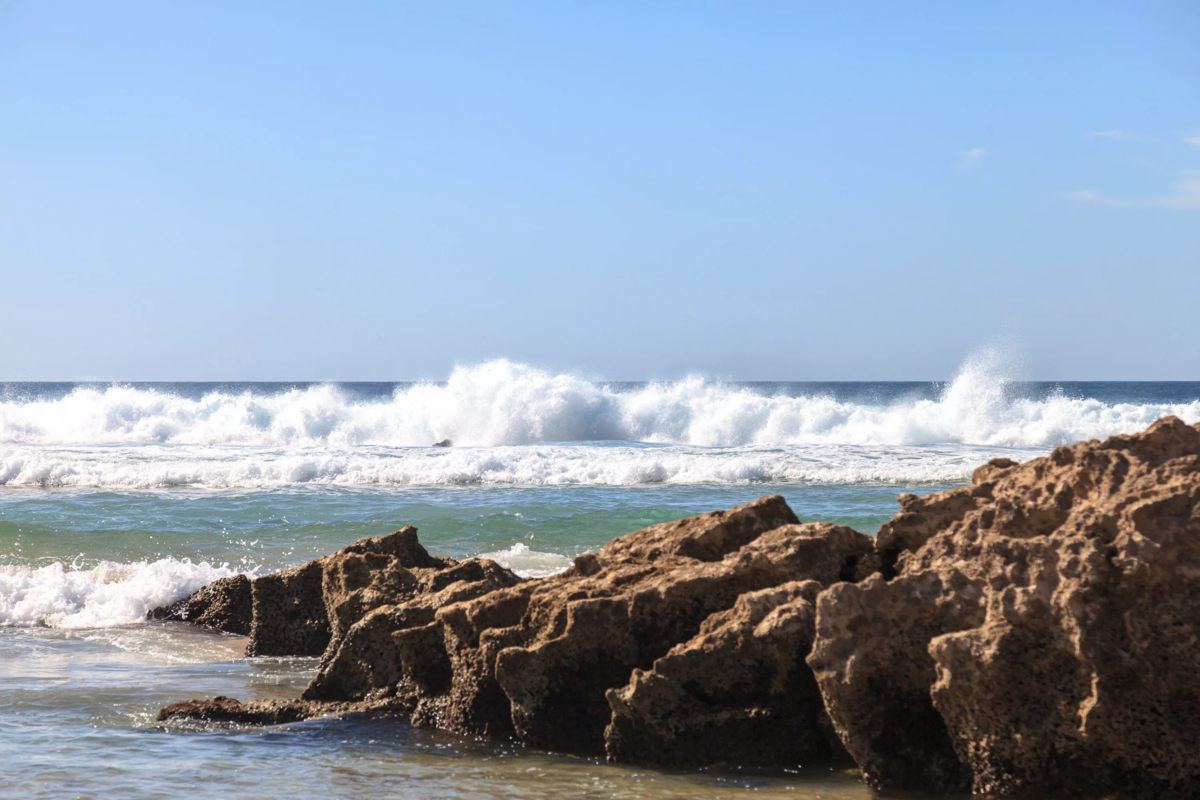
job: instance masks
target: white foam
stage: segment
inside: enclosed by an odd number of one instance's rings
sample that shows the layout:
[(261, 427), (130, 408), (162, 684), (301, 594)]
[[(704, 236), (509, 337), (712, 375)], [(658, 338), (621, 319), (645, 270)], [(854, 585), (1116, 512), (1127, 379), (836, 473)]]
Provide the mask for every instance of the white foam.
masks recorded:
[(76, 487), (151, 489), (191, 486), (218, 489), (273, 488), (301, 484), (348, 486), (522, 486), (791, 483), (826, 483), (941, 484), (965, 479), (977, 465), (999, 455), (1021, 460), (1044, 454), (1040, 448), (994, 448), (959, 445), (913, 446), (799, 445), (771, 447), (707, 448), (680, 445), (648, 446), (533, 445), (524, 447), (458, 448), (447, 450), (396, 448), (308, 448), (248, 452), (242, 447), (108, 447), (59, 449), (43, 447), (11, 447), (0, 458), (0, 484), (45, 488)]
[(41, 626), (70, 629), (115, 627), (142, 622), (149, 610), (172, 603), (191, 594), (214, 580), (235, 574), (234, 570), (224, 566), (214, 566), (206, 562), (194, 563), (187, 559), (164, 558), (156, 561), (123, 564), (105, 561), (89, 569), (77, 569), (58, 561), (42, 567), (0, 566), (0, 625), (22, 627)]
[(423, 384), (397, 390), (385, 401), (355, 401), (334, 385), (323, 385), (271, 395), (212, 393), (195, 400), (151, 389), (79, 387), (62, 399), (0, 402), (0, 442), (12, 445), (64, 445), (124, 443), (274, 447), (424, 446), (448, 437), (461, 446), (491, 446), (584, 441), (633, 441), (719, 447), (797, 444), (890, 445), (952, 443), (1013, 447), (1043, 447), (1137, 430), (1168, 413), (1192, 422), (1200, 419), (1200, 401), (1176, 404), (1107, 404), (1097, 400), (1055, 396), (1040, 400), (1005, 400), (1005, 378), (984, 361), (969, 361), (940, 398), (874, 406), (817, 395), (801, 397), (765, 396), (750, 389), (694, 377), (624, 392), (568, 374), (554, 374), (500, 359), (455, 370), (446, 385)]
[[(522, 485), (788, 482), (933, 484), (965, 479), (973, 467), (998, 454), (1023, 460), (1059, 444), (1141, 430), (1160, 417), (1172, 413), (1190, 423), (1200, 420), (1200, 400), (1173, 404), (1114, 403), (1056, 395), (1036, 400), (1007, 398), (1004, 371), (982, 357), (968, 362), (938, 399), (916, 399), (876, 405), (842, 401), (826, 396), (768, 396), (750, 389), (694, 378), (624, 391), (567, 374), (554, 374), (504, 360), (456, 369), (446, 385), (423, 384), (399, 389), (383, 401), (355, 401), (336, 386), (324, 385), (267, 396), (213, 392), (197, 400), (149, 389), (80, 387), (62, 399), (0, 401), (0, 486), (159, 488), (185, 485), (218, 488), (257, 488), (309, 483), (345, 485)], [(451, 437), (454, 449), (428, 448), (429, 443)]]
[(535, 578), (545, 577), (561, 572), (571, 566), (572, 560), (564, 555), (533, 550), (523, 543), (518, 543), (505, 550), (481, 554), (477, 557), (492, 560), (522, 577)]

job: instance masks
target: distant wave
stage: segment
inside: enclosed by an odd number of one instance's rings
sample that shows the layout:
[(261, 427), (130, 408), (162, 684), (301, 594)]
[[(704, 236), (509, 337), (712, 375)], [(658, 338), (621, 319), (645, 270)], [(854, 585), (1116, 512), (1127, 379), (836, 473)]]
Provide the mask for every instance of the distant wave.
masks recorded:
[(214, 392), (195, 400), (151, 389), (79, 387), (63, 398), (0, 402), (0, 457), (19, 445), (94, 445), (119, 443), (286, 448), (422, 447), (448, 437), (461, 446), (493, 446), (595, 441), (624, 441), (714, 447), (801, 445), (921, 445), (954, 443), (998, 447), (1045, 447), (1141, 429), (1164, 414), (1175, 414), (1192, 423), (1200, 419), (1200, 400), (1177, 404), (1106, 403), (1093, 399), (1056, 396), (1038, 400), (1006, 398), (1004, 378), (984, 360), (969, 361), (939, 397), (878, 406), (842, 401), (826, 396), (768, 396), (744, 387), (695, 378), (623, 391), (569, 374), (553, 374), (528, 366), (501, 360), (455, 369), (446, 385), (422, 384), (397, 390), (386, 401), (357, 401), (332, 384), (269, 395)]
[(1044, 450), (951, 445), (904, 446), (800, 445), (705, 448), (687, 445), (545, 445), (466, 448), (301, 447), (272, 449), (222, 446), (23, 446), (0, 448), (0, 485), (38, 487), (84, 487), (151, 489), (191, 486), (218, 489), (272, 488), (300, 484), (348, 486), (524, 486), (789, 483), (935, 485), (963, 480), (981, 463), (1000, 454), (1022, 460), (1043, 454)]

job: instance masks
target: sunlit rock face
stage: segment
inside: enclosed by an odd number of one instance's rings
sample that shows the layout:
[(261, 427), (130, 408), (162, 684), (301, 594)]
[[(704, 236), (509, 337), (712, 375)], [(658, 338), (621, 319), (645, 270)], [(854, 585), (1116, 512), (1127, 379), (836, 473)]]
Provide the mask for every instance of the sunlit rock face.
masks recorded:
[(1200, 789), (1200, 684), (1195, 679), (1200, 649), (1200, 430), (1169, 416), (1143, 433), (1075, 444), (1021, 465), (998, 459), (976, 470), (971, 486), (921, 498), (902, 496), (903, 511), (880, 531), (877, 542), (891, 580), (880, 576), (856, 585), (838, 585), (819, 597), (814, 650), (809, 658), (837, 731), (869, 780), (876, 785), (1002, 794), (1035, 789), (1094, 796), (1196, 796)]

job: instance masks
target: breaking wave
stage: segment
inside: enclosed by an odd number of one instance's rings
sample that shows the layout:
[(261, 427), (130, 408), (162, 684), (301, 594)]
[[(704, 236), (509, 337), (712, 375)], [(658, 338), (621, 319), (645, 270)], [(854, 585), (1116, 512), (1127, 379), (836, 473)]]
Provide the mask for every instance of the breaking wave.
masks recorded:
[(291, 448), (423, 447), (447, 437), (460, 446), (498, 446), (573, 442), (620, 441), (732, 448), (790, 445), (922, 445), (954, 443), (998, 447), (1044, 447), (1142, 429), (1162, 415), (1175, 414), (1192, 423), (1200, 419), (1200, 400), (1173, 404), (1106, 403), (1099, 400), (1055, 395), (1041, 399), (1009, 398), (1004, 377), (983, 359), (967, 363), (936, 399), (919, 399), (876, 405), (840, 400), (822, 394), (794, 397), (697, 378), (624, 390), (568, 374), (555, 374), (503, 360), (455, 369), (447, 384), (421, 384), (397, 389), (388, 399), (359, 401), (334, 384), (270, 394), (210, 392), (196, 400), (156, 389), (121, 386), (79, 387), (63, 398), (0, 401), (0, 455), (19, 445), (68, 445), (141, 444)]
[(143, 622), (148, 611), (186, 597), (214, 580), (235, 574), (229, 567), (168, 558), (155, 561), (124, 564), (105, 561), (89, 569), (79, 569), (57, 561), (41, 567), (19, 566), (0, 566), (0, 626), (25, 627), (35, 626), (70, 629), (115, 627)]

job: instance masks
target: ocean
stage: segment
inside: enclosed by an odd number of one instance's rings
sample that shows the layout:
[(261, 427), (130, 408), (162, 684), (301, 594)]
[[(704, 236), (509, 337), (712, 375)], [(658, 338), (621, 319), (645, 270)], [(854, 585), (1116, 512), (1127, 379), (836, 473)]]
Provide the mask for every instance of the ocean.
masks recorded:
[(659, 383), (611, 383), (498, 361), (457, 369), (442, 383), (13, 383), (0, 386), (0, 794), (34, 798), (271, 797), (738, 797), (877, 797), (853, 775), (807, 765), (780, 772), (746, 772), (733, 765), (692, 773), (665, 773), (412, 728), (399, 720), (318, 720), (266, 730), (161, 730), (153, 721), (159, 707), (175, 700), (224, 694), (243, 700), (296, 696), (314, 672), (315, 659), (243, 658), (238, 639), (144, 619), (147, 610), (185, 596), (218, 577), (276, 571), (411, 523), (434, 555), (486, 555), (527, 576), (552, 574), (576, 555), (640, 527), (780, 493), (802, 519), (840, 522), (871, 534), (897, 510), (896, 493), (936, 491), (966, 482), (973, 468), (997, 455), (1026, 461), (1060, 444), (1139, 430), (1164, 414), (1200, 421), (1200, 383), (1036, 383), (1013, 381), (984, 361), (968, 363), (946, 383), (734, 383), (698, 378)]

